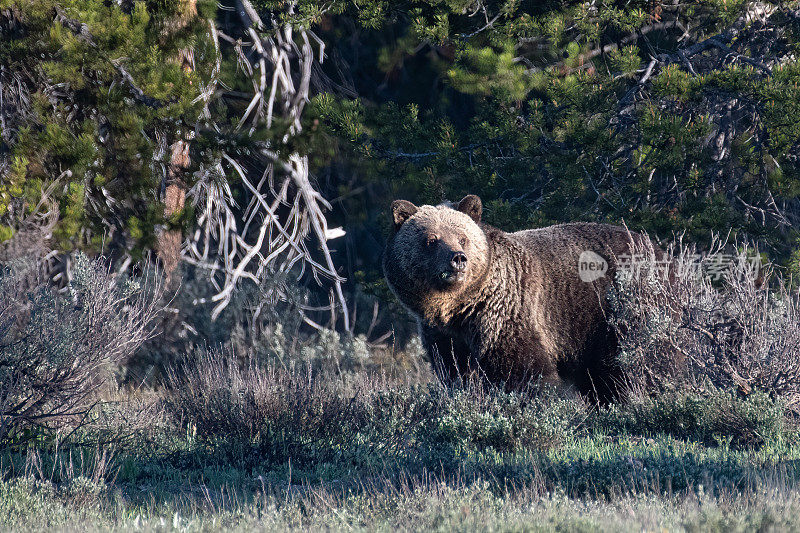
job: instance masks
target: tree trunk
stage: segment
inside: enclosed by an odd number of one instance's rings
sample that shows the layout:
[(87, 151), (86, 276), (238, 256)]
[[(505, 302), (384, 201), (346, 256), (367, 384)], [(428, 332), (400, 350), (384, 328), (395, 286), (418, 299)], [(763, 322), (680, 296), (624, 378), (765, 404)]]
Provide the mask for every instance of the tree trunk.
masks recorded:
[[(185, 134), (183, 138), (177, 140), (170, 148), (170, 157), (163, 197), (165, 219), (170, 220), (181, 212), (185, 204), (187, 188), (183, 173), (190, 167), (189, 146), (191, 135)], [(171, 278), (172, 274), (177, 267), (180, 261), (183, 237), (181, 229), (173, 229), (165, 228), (158, 237), (157, 250), (168, 282)], [(179, 13), (177, 17), (166, 25), (165, 32), (171, 33), (183, 29), (197, 16), (196, 0), (180, 0)], [(187, 73), (191, 72), (194, 67), (193, 49), (181, 49), (176, 59)]]

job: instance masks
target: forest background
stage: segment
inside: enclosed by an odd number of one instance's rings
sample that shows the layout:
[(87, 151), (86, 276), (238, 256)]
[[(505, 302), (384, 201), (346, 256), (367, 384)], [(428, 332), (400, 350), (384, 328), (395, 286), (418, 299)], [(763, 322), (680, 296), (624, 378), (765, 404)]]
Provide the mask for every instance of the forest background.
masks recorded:
[[(510, 231), (577, 219), (621, 223), (663, 239), (683, 238), (707, 248), (713, 232), (735, 242), (748, 236), (787, 275), (798, 274), (800, 111), (797, 10), (789, 4), (718, 0), (691, 2), (553, 2), (363, 1), (351, 2), (55, 1), (5, 2), (0, 7), (0, 120), (0, 235), (7, 258), (46, 240), (52, 275), (69, 274), (69, 255), (77, 251), (108, 256), (117, 271), (160, 256), (163, 268), (170, 273), (182, 255), (181, 276), (206, 280), (188, 302), (202, 314), (218, 316), (236, 294), (256, 292), (278, 306), (301, 265), (311, 265), (298, 279), (310, 309), (334, 303), (336, 328), (353, 330), (350, 313), (369, 327), (373, 300), (381, 303), (382, 334), (398, 311), (380, 273), (379, 261), (388, 228), (387, 206), (396, 197), (429, 204), (477, 193), (484, 201), (487, 222)], [(355, 307), (364, 293), (369, 301), (361, 314)], [(281, 291), (263, 287), (280, 279)], [(315, 322), (331, 319), (308, 311)]]

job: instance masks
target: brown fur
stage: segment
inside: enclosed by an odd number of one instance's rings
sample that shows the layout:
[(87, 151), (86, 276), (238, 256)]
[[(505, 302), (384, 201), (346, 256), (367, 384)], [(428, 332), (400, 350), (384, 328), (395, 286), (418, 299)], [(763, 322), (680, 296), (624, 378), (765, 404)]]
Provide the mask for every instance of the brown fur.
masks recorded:
[[(394, 227), (385, 250), (383, 266), (389, 285), (404, 305), (416, 316), (422, 339), (440, 378), (447, 382), (462, 380), (474, 372), (494, 384), (504, 383), (511, 390), (538, 379), (557, 385), (574, 385), (582, 394), (605, 403), (618, 397), (621, 374), (616, 358), (617, 340), (606, 319), (606, 294), (614, 275), (618, 257), (629, 253), (631, 241), (644, 238), (619, 226), (591, 223), (574, 223), (510, 233), (480, 223), (481, 199), (468, 195), (455, 209), (448, 205), (418, 207), (405, 201), (393, 202)], [(609, 263), (606, 275), (592, 282), (584, 282), (578, 276), (578, 258), (585, 249), (595, 252)], [(467, 267), (462, 280), (441, 273), (450, 269), (449, 258), (458, 252), (466, 255)]]

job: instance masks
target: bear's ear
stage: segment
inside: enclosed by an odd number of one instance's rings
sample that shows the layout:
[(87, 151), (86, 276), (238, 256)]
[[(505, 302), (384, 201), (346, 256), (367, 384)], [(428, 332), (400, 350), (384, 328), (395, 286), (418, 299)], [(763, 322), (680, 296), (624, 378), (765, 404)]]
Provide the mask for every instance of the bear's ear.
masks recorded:
[(393, 228), (395, 232), (400, 228), (405, 221), (416, 213), (418, 209), (413, 203), (405, 200), (396, 200), (391, 204), (391, 208), (393, 219)]
[(482, 214), (482, 203), (479, 197), (475, 195), (467, 195), (459, 202), (457, 210), (466, 214), (472, 218), (476, 223), (480, 223)]

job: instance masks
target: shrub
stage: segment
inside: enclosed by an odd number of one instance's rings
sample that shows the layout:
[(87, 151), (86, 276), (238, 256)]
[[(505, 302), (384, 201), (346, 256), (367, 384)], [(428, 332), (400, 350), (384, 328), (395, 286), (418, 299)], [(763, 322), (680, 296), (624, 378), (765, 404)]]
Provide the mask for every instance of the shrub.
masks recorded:
[(406, 468), (425, 467), (460, 467), (460, 461), (481, 452), (504, 453), (527, 447), (546, 448), (561, 444), (586, 415), (584, 405), (576, 401), (500, 391), (475, 385), (461, 389), (444, 387), (437, 383), (412, 385), (364, 374), (346, 379), (313, 372), (257, 364), (252, 358), (244, 362), (235, 356), (211, 352), (194, 363), (171, 374), (167, 408), (209, 451), (221, 451), (228, 460), (249, 463), (282, 463), (290, 461), (293, 466), (310, 467), (330, 463), (344, 464), (367, 468), (401, 462)]
[[(160, 334), (145, 345), (126, 366), (127, 378), (130, 383), (160, 383), (170, 367), (180, 367), (208, 347), (253, 358), (257, 363), (290, 368), (311, 366), (315, 373), (356, 377), (363, 372), (381, 372), (396, 377), (413, 373), (416, 380), (427, 380), (432, 371), (417, 335), (406, 342), (398, 342), (398, 338), (408, 338), (403, 334), (393, 335), (400, 324), (390, 324), (376, 299), (356, 292), (351, 302), (354, 333), (337, 331), (310, 321), (328, 315), (330, 310), (309, 311), (316, 303), (310, 291), (298, 285), (287, 288), (279, 286), (281, 282), (264, 282), (259, 287), (247, 283), (234, 293), (229, 304), (215, 320), (211, 321), (213, 287), (203, 271), (185, 265), (173, 273), (173, 280), (180, 276), (180, 288), (170, 302), (170, 312), (163, 315), (164, 320), (159, 326)], [(360, 312), (364, 308), (371, 309), (371, 313)]]
[(144, 290), (136, 281), (117, 279), (101, 261), (91, 261), (80, 253), (75, 259), (73, 276), (63, 294), (56, 293), (39, 272), (36, 260), (19, 260), (0, 270), (0, 447), (21, 443), (36, 434), (38, 429), (64, 427), (84, 418), (109, 380), (116, 366), (130, 356), (152, 332), (149, 325), (158, 312), (159, 287)]
[(773, 401), (764, 393), (757, 391), (745, 398), (740, 398), (734, 392), (717, 391), (704, 395), (682, 392), (670, 392), (654, 397), (638, 397), (625, 404), (614, 405), (594, 413), (590, 422), (593, 429), (610, 433), (623, 433), (648, 436), (660, 434), (669, 434), (675, 437), (702, 442), (707, 445), (727, 444), (737, 448), (758, 447), (770, 443), (775, 443), (787, 435), (789, 429), (784, 418), (783, 406)]
[(246, 361), (217, 352), (209, 352), (198, 357), (197, 361), (171, 373), (168, 383), (172, 391), (167, 401), (168, 409), (191, 428), (192, 433), (203, 442), (216, 446), (231, 460), (249, 461), (251, 452), (268, 461), (284, 462), (290, 459), (301, 464), (330, 458), (319, 454), (350, 446), (353, 426), (369, 423), (355, 396), (349, 399), (342, 396), (329, 384), (315, 379), (312, 374), (259, 366), (252, 358)]
[(585, 405), (575, 400), (559, 398), (551, 390), (529, 391), (522, 393), (507, 393), (495, 388), (472, 384), (465, 389), (436, 389), (440, 393), (430, 395), (436, 404), (430, 416), (423, 421), (417, 433), (419, 444), (426, 452), (438, 456), (437, 461), (449, 458), (463, 458), (476, 451), (492, 450), (498, 452), (516, 451), (524, 448), (545, 449), (563, 444), (571, 430), (580, 425), (586, 415)]
[(717, 244), (707, 256), (701, 258), (693, 248), (679, 246), (669, 265), (670, 276), (659, 275), (664, 263), (657, 263), (653, 248), (638, 247), (633, 253), (643, 260), (636, 262), (637, 268), (620, 270), (610, 297), (612, 312), (611, 321), (620, 336), (621, 359), (630, 387), (642, 391), (690, 390), (700, 394), (710, 394), (717, 390), (734, 390), (745, 397), (759, 390), (774, 399), (779, 398), (787, 408), (795, 412), (800, 411), (800, 301), (776, 275), (770, 288), (765, 281), (764, 272), (754, 268), (750, 258), (757, 255), (751, 247), (743, 246), (736, 255), (723, 253), (723, 247)]

